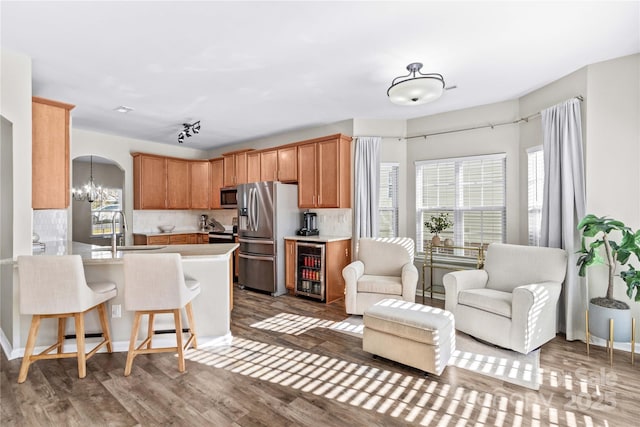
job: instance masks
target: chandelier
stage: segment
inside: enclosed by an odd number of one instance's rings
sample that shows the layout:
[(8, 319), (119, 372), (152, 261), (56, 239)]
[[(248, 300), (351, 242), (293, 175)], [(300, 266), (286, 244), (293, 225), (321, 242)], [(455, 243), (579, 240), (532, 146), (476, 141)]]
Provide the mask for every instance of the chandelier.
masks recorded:
[(435, 73), (425, 74), (420, 71), (423, 65), (422, 63), (411, 63), (406, 67), (409, 72), (407, 76), (400, 76), (393, 79), (392, 83), (387, 92), (390, 101), (399, 105), (418, 105), (427, 103), (436, 100), (442, 95), (445, 85), (442, 74)]
[(199, 133), (200, 129), (200, 121), (197, 121), (192, 124), (184, 123), (183, 125), (184, 129), (178, 134), (178, 143), (182, 144), (184, 140), (185, 137), (191, 137), (191, 136)]
[(93, 156), (90, 156), (90, 174), (88, 182), (83, 187), (79, 188), (72, 188), (72, 196), (73, 200), (80, 201), (87, 201), (91, 203), (100, 199), (101, 187), (95, 185), (93, 178)]

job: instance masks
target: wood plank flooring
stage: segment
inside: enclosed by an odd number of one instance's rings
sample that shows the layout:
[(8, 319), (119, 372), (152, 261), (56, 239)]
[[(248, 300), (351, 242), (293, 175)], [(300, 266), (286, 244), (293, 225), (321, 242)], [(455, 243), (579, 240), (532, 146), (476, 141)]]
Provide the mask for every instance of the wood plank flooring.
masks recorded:
[[(420, 371), (382, 359), (375, 359), (361, 350), (361, 339), (328, 329), (331, 323), (345, 318), (343, 301), (328, 305), (289, 296), (273, 297), (235, 288), (232, 324), (233, 343), (231, 347), (190, 351), (187, 357), (187, 373), (178, 374), (176, 356), (169, 354), (140, 355), (135, 360), (131, 377), (123, 377), (126, 353), (98, 354), (88, 361), (86, 379), (78, 380), (75, 359), (45, 360), (34, 363), (24, 384), (16, 383), (21, 359), (9, 361), (2, 354), (0, 372), (0, 424), (8, 426), (95, 425), (124, 426), (186, 425), (194, 426), (313, 426), (477, 425), (638, 426), (640, 414), (637, 398), (640, 387), (640, 362), (631, 367), (629, 353), (616, 352), (614, 368), (609, 367), (605, 350), (594, 346), (589, 358), (582, 342), (566, 342), (561, 335), (541, 349), (543, 384), (539, 391), (534, 391), (449, 366), (441, 377), (423, 375)], [(441, 307), (443, 302), (435, 300), (426, 302)]]

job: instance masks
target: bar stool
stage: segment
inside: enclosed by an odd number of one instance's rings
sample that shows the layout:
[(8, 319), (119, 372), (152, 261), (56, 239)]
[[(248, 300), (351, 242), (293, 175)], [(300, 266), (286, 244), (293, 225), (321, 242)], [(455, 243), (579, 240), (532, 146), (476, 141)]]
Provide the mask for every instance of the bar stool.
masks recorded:
[[(197, 348), (197, 342), (194, 319), (191, 302), (200, 292), (200, 285), (198, 281), (184, 278), (181, 256), (175, 252), (164, 254), (128, 254), (124, 255), (125, 299), (125, 306), (126, 310), (135, 312), (124, 376), (130, 376), (133, 360), (138, 354), (144, 354), (166, 352), (178, 352), (178, 369), (180, 373), (185, 371), (184, 351), (193, 343), (193, 348)], [(152, 340), (154, 333), (154, 315), (164, 313), (173, 314), (176, 334), (176, 347), (170, 347), (152, 348)], [(148, 315), (147, 336), (137, 348), (136, 343), (141, 319), (144, 314)], [(181, 308), (185, 308), (189, 325), (189, 337), (183, 346), (183, 341), (181, 313)]]
[[(37, 360), (77, 357), (78, 373), (79, 378), (86, 377), (86, 361), (102, 347), (106, 345), (108, 353), (112, 353), (112, 347), (106, 308), (106, 302), (117, 295), (116, 285), (110, 282), (88, 283), (86, 281), (81, 257), (77, 255), (53, 256), (18, 256), (20, 299), (20, 313), (33, 316), (17, 383), (22, 383), (26, 380), (30, 364)], [(41, 319), (58, 318), (57, 342), (37, 355), (33, 354)], [(85, 354), (85, 337), (84, 314), (97, 308), (102, 330), (103, 340), (89, 352)], [(69, 317), (74, 317), (77, 348), (76, 352), (63, 353), (66, 321)], [(54, 349), (58, 351), (54, 354), (50, 354)]]

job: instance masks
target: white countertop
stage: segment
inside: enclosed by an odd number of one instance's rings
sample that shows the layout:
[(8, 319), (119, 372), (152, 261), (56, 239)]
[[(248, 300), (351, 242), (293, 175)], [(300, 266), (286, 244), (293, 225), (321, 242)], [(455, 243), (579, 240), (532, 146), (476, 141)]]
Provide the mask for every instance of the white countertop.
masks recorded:
[[(227, 257), (238, 247), (238, 244), (232, 243), (210, 244), (157, 245), (143, 245), (119, 247), (119, 249), (114, 256), (110, 246), (98, 246), (78, 242), (66, 241), (50, 241), (45, 243), (45, 250), (41, 251), (34, 251), (33, 255), (81, 255), (84, 265), (93, 264), (117, 264), (122, 263), (122, 258), (125, 253), (179, 253), (185, 258), (195, 258), (200, 257), (204, 258)], [(13, 264), (15, 261), (11, 259), (3, 259), (1, 264)]]
[(330, 242), (348, 240), (352, 238), (351, 236), (342, 236), (328, 235), (306, 236), (302, 236), (297, 235), (293, 236), (287, 236), (283, 238), (286, 240), (291, 240), (311, 242)]

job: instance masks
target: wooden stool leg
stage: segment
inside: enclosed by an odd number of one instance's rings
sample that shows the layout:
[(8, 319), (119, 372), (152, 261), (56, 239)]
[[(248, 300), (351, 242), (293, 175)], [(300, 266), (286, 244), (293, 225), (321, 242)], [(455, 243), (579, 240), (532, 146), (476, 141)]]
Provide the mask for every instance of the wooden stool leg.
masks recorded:
[(195, 324), (191, 301), (190, 303), (187, 303), (185, 308), (189, 325), (190, 334), (193, 336), (192, 343), (192, 347), (197, 350), (197, 337)]
[(66, 317), (62, 317), (58, 318), (58, 335), (57, 340), (58, 338), (58, 343), (57, 354), (62, 354), (63, 352), (64, 340), (66, 325)]
[(186, 368), (185, 363), (184, 356), (184, 352), (182, 340), (183, 339), (182, 332), (181, 309), (173, 309), (175, 323), (176, 335), (177, 348), (178, 356), (178, 368), (179, 372), (184, 372)]
[(106, 341), (106, 345), (108, 353), (112, 353), (112, 345), (109, 327), (106, 306), (106, 302), (97, 306), (100, 321), (103, 334), (103, 337)]
[(147, 334), (148, 340), (149, 338), (146, 348), (151, 350), (152, 346), (152, 341), (154, 333), (153, 324), (154, 326), (155, 313), (149, 313), (148, 316), (148, 327)]
[(74, 313), (75, 320), (76, 334), (77, 352), (77, 356), (78, 374), (79, 378), (84, 378), (86, 375), (86, 362), (85, 341), (84, 318), (84, 313)]
[(21, 365), (18, 378), (18, 383), (23, 383), (26, 379), (32, 356), (41, 319), (39, 315), (33, 315), (30, 329), (25, 349), (25, 351)]
[(126, 363), (125, 367), (124, 376), (129, 376), (131, 372), (133, 360), (135, 356), (135, 346), (137, 338), (139, 328), (140, 324), (141, 313), (136, 310), (134, 318), (134, 322), (132, 328), (129, 346)]

